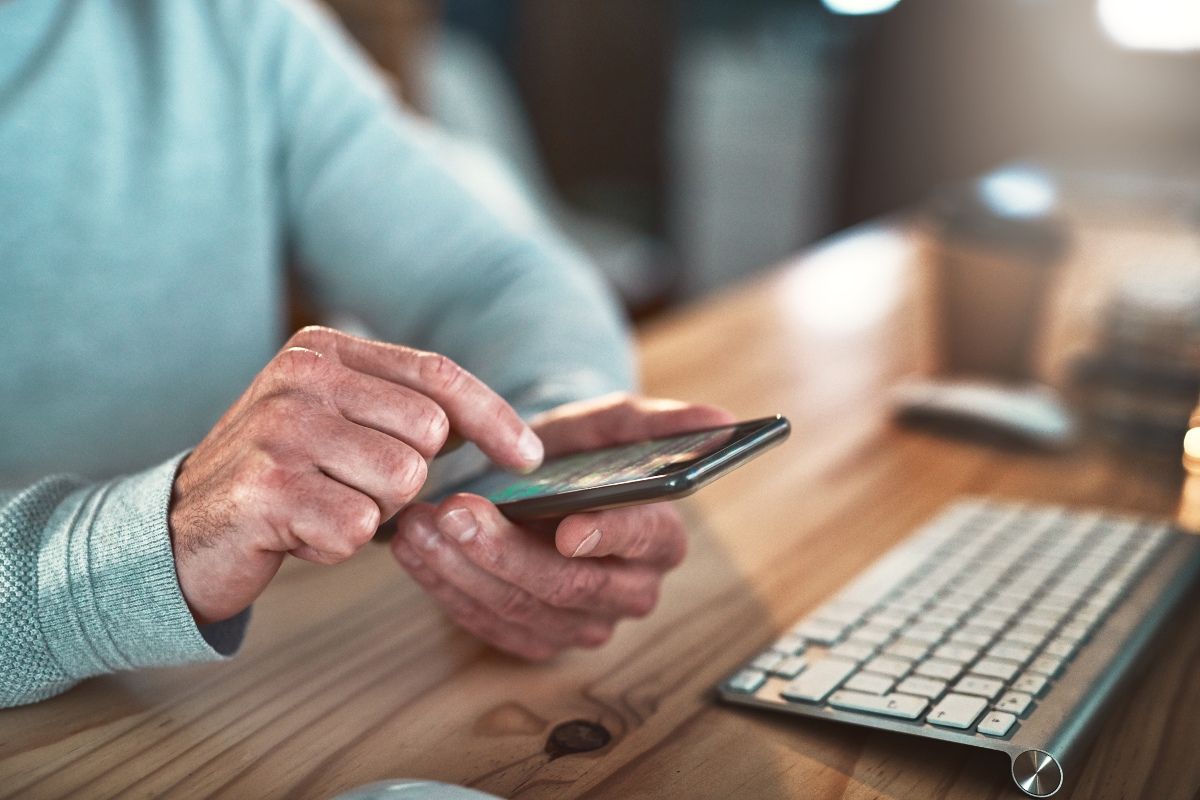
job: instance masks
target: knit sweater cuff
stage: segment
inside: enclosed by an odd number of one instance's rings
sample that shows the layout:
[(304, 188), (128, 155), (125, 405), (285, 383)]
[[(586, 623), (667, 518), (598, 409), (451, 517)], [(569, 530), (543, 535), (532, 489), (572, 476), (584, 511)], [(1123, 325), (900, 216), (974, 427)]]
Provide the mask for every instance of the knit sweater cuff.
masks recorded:
[(167, 520), (168, 506), (181, 455), (145, 472), (81, 490), (56, 512), (39, 557), (38, 576), (39, 620), (49, 648), (65, 672), (75, 679), (121, 669), (220, 659), (235, 652), (244, 634), (248, 613), (202, 631), (195, 623), (179, 588)]

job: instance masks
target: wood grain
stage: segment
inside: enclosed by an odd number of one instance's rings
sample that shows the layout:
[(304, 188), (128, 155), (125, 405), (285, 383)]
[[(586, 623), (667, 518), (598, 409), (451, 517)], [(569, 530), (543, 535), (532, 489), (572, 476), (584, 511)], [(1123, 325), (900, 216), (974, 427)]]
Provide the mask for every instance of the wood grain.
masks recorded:
[[(938, 362), (930, 271), (939, 243), (916, 221), (897, 220), (844, 234), (743, 288), (656, 323), (641, 334), (645, 382), (650, 393), (722, 403), (744, 417), (782, 411), (795, 423), (791, 441), (687, 501), (693, 547), (687, 563), (668, 578), (660, 609), (647, 620), (626, 624), (604, 650), (569, 654), (551, 665), (529, 666), (500, 656), (452, 628), (379, 547), (333, 569), (291, 562), (259, 603), (244, 651), (231, 662), (104, 677), (34, 707), (0, 712), (0, 798), (137, 797), (321, 798), (388, 776), (426, 777), (470, 785), (508, 797), (985, 798), (1016, 798), (1003, 756), (966, 748), (720, 706), (711, 693), (716, 681), (775, 632), (811, 608), (956, 494), (977, 493), (1170, 514), (1179, 502), (1179, 460), (1117, 453), (1092, 445), (1058, 456), (1006, 449), (899, 428), (887, 420), (886, 390), (902, 374), (934, 369)], [(1067, 798), (1194, 798), (1200, 785), (1200, 629), (1194, 614), (1180, 621), (1168, 644), (1111, 715)], [(614, 741), (602, 750), (550, 759), (543, 747), (553, 725), (580, 717), (605, 725)], [(1075, 272), (1089, 271), (1127, 243), (1111, 225), (1081, 233)], [(1062, 355), (1087, 332), (1068, 321), (1052, 325), (1047, 350)]]

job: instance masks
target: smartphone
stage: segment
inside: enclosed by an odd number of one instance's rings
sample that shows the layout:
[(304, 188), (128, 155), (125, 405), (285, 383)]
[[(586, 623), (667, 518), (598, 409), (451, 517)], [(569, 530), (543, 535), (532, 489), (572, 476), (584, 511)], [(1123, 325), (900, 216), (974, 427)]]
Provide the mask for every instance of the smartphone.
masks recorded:
[(787, 438), (791, 426), (783, 416), (776, 416), (568, 455), (548, 460), (534, 472), (519, 478), (501, 476), (495, 489), (481, 486), (482, 492), (505, 516), (514, 521), (556, 517), (582, 511), (597, 510), (684, 497)]

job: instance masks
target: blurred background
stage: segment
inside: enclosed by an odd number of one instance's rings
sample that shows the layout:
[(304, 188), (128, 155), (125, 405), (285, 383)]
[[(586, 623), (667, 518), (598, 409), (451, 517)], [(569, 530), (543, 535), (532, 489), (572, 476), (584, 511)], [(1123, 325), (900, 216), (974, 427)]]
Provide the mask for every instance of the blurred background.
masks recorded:
[[(1017, 329), (1035, 329), (1054, 265), (1081, 242), (1076, 228), (1120, 226), (1133, 232), (1103, 261), (1120, 263), (1099, 295), (1079, 290), (1095, 328), (1089, 348), (1072, 359), (1064, 383), (1083, 393), (1085, 412), (1105, 423), (1116, 438), (1177, 447), (1200, 386), (1200, 4), (1193, 0), (592, 0), (326, 0), (412, 107), (447, 133), (466, 172), (551, 221), (604, 271), (638, 323), (777, 264), (816, 240), (870, 220), (922, 214), (950, 246), (947, 274), (948, 327), (987, 315)], [(1033, 364), (1037, 334), (1009, 336), (1011, 363), (948, 350), (948, 366), (969, 373), (982, 370), (1009, 381), (1041, 378)], [(988, 327), (975, 340), (984, 346), (996, 331)]]
[(515, 0), (328, 0), (417, 110), (504, 159), (533, 200), (606, 267), (636, 310), (721, 286), (835, 230), (925, 199), (937, 188), (1017, 159), (1167, 176), (1200, 163), (1200, 16), (1195, 3), (1158, 0), (738, 0)]

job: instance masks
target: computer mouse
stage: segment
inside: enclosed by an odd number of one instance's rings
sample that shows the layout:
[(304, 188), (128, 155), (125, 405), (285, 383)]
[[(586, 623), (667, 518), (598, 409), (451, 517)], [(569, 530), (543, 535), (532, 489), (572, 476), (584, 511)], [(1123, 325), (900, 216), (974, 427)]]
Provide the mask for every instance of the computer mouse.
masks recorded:
[(381, 781), (357, 787), (335, 796), (330, 800), (500, 800), (497, 796), (465, 787), (435, 781), (416, 779), (396, 779)]
[(1052, 388), (1039, 384), (1006, 385), (980, 379), (955, 378), (913, 378), (894, 387), (891, 397), (894, 413), (898, 419), (940, 428), (950, 433), (990, 436), (1048, 449), (1063, 449), (1075, 442), (1077, 426), (1074, 416)]

